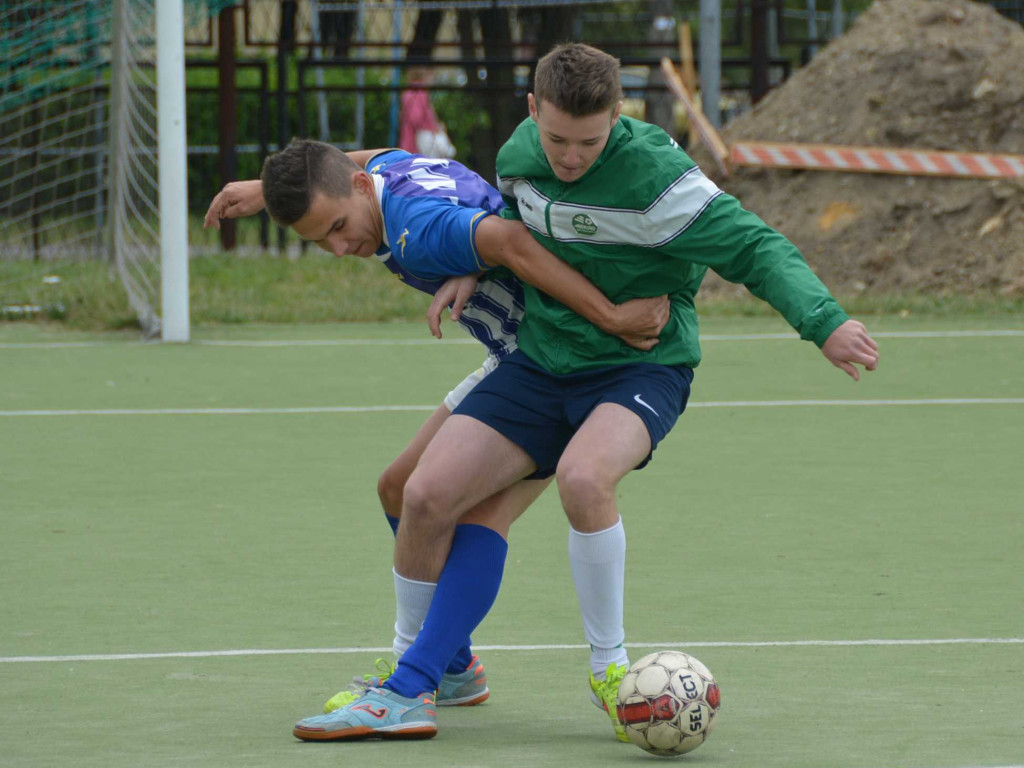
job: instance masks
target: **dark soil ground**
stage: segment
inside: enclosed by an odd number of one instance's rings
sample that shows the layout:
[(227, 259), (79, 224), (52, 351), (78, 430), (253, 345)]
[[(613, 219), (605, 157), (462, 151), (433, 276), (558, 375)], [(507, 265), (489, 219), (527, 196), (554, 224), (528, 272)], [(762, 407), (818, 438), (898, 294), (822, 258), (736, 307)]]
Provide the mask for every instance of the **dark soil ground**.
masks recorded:
[[(1002, 17), (987, 6), (960, 0), (878, 0), (850, 29), (751, 111), (732, 121), (723, 131), (725, 141), (748, 140), (922, 148), (941, 150), (1024, 154), (1024, 27)], [(1024, 296), (1024, 180), (967, 180), (833, 172), (739, 169), (723, 180), (702, 148), (694, 149), (694, 157), (721, 186), (794, 241), (821, 277), (839, 294), (921, 292), (942, 296), (983, 293), (1009, 297)], [(708, 291), (730, 291), (734, 288), (709, 277)]]

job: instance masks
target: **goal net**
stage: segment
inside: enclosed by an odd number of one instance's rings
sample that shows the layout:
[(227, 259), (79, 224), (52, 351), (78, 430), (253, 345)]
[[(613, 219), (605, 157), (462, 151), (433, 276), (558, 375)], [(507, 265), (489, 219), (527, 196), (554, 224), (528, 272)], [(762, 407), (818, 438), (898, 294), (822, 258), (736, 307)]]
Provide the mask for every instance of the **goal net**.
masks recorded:
[[(123, 285), (141, 327), (148, 336), (159, 333), (161, 325), (160, 165), (158, 159), (157, 76), (157, 6), (167, 0), (3, 0), (0, 4), (0, 261), (30, 260), (38, 263), (99, 260), (108, 262)], [(185, 0), (185, 7), (193, 14), (213, 11), (204, 0)], [(180, 15), (182, 0), (172, 0)]]

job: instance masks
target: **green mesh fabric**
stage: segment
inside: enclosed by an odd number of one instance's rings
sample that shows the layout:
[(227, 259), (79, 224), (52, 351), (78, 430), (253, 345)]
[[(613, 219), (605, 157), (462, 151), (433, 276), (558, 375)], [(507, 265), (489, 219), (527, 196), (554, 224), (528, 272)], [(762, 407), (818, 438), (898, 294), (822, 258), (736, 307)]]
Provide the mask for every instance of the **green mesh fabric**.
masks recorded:
[(81, 87), (94, 80), (106, 64), (101, 46), (110, 36), (110, 5), (96, 0), (61, 3), (45, 0), (37, 3), (7, 2), (0, 6), (3, 31), (0, 42), (0, 112), (55, 92)]
[[(0, 0), (0, 113), (58, 92), (83, 88), (103, 79), (109, 65), (109, 48), (112, 31), (112, 0)], [(220, 13), (223, 9), (237, 5), (237, 0), (184, 0), (183, 12), (186, 29), (205, 24), (207, 19)], [(156, 0), (127, 0), (129, 23), (139, 26), (151, 26)]]

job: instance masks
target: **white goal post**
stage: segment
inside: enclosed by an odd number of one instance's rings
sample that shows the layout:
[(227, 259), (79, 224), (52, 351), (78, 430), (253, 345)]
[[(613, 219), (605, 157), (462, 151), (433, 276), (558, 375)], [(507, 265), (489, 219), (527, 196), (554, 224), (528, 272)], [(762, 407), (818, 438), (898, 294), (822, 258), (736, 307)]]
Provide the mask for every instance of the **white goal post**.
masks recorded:
[(162, 337), (163, 341), (184, 342), (189, 341), (189, 298), (186, 146), (184, 35), (182, 0), (156, 0), (158, 123), (158, 144), (160, 188), (159, 199), (161, 226), (161, 257)]

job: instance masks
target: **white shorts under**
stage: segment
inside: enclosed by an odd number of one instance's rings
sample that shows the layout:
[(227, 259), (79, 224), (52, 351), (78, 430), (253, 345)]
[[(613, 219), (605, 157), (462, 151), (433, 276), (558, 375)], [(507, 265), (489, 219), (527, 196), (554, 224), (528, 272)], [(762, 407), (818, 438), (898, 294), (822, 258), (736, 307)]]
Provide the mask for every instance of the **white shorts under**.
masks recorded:
[(451, 391), (447, 395), (444, 399), (444, 404), (449, 411), (453, 411), (470, 391), (491, 372), (496, 368), (499, 363), (498, 359), (493, 355), (488, 355), (481, 367), (469, 375)]

